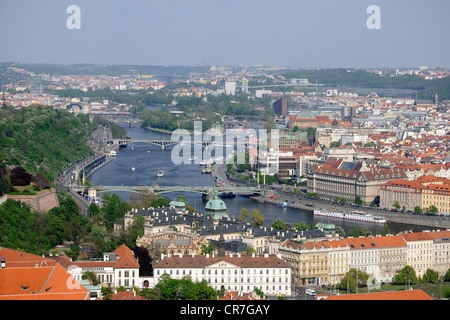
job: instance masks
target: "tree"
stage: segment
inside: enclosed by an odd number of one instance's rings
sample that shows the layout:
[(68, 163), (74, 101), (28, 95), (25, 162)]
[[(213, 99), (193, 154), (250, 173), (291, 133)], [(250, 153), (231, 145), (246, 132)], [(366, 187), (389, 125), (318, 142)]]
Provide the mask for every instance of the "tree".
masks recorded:
[(245, 208), (242, 208), (239, 215), (239, 219), (244, 222), (248, 222), (249, 218), (250, 220), (250, 215), (249, 211)]
[(355, 204), (358, 205), (362, 205), (363, 203), (360, 196), (358, 194), (355, 198)]
[(365, 228), (360, 228), (359, 226), (355, 226), (354, 228), (348, 231), (348, 236), (357, 237), (363, 236), (368, 237), (366, 236), (371, 236), (371, 231)]
[(100, 213), (100, 208), (96, 205), (98, 204), (93, 203), (89, 205), (88, 212), (90, 217), (94, 216)]
[(358, 270), (354, 268), (352, 268), (345, 274), (338, 286), (340, 290), (347, 290), (351, 292), (355, 292), (357, 291), (357, 287), (364, 287), (368, 285), (368, 280), (370, 276), (366, 272)]
[(37, 186), (41, 189), (46, 189), (50, 187), (50, 184), (46, 177), (41, 174), (42, 173), (37, 173), (33, 179)]
[(438, 209), (435, 205), (431, 205), (428, 209), (428, 212), (431, 213), (438, 213)]
[(209, 242), (208, 245), (202, 244), (201, 247), (201, 255), (211, 254), (215, 252), (216, 248), (212, 242)]
[(415, 212), (413, 213), (422, 213), (423, 211), (421, 207), (419, 206), (415, 206), (413, 211)]
[(162, 207), (168, 207), (170, 204), (170, 200), (167, 199), (159, 195), (156, 198), (151, 201), (151, 207), (157, 208)]
[(13, 169), (12, 169), (10, 177), (11, 183), (11, 184), (15, 186), (28, 186), (32, 180), (32, 176), (23, 168), (19, 166)]
[(398, 210), (400, 210), (401, 207), (399, 203), (396, 201), (393, 205), (394, 208)]
[(153, 272), (152, 261), (151, 256), (150, 258), (149, 250), (143, 247), (137, 246), (135, 246), (133, 250), (134, 254), (137, 258), (139, 262), (139, 275), (142, 276), (151, 276)]
[(163, 274), (160, 278), (158, 283), (155, 287), (155, 289), (158, 289), (160, 294), (159, 296), (160, 300), (217, 300), (217, 292), (212, 288), (208, 286), (206, 280), (199, 283), (193, 283), (191, 279), (187, 277), (180, 279), (173, 279), (167, 274)]
[(433, 270), (429, 268), (428, 268), (422, 278), (422, 280), (428, 282), (432, 283), (438, 281), (439, 277), (439, 273), (438, 272)]
[(448, 269), (444, 276), (444, 280), (446, 281), (450, 281), (450, 269)]
[(394, 276), (393, 281), (396, 284), (403, 284), (408, 283), (412, 284), (417, 283), (417, 278), (415, 270), (411, 267), (411, 266), (407, 265), (402, 269), (397, 271), (396, 275)]
[(107, 223), (107, 228), (108, 230), (112, 229), (115, 220), (124, 216), (126, 212), (130, 211), (130, 207), (127, 202), (122, 200), (118, 195), (114, 194), (104, 194), (102, 198), (104, 205), (101, 209), (101, 213), (103, 214), (106, 219)]
[(100, 280), (98, 278), (95, 274), (94, 272), (90, 271), (85, 271), (82, 276), (82, 279), (85, 280), (89, 280), (90, 283), (94, 286), (100, 284)]
[(264, 215), (260, 214), (259, 210), (255, 208), (256, 209), (253, 209), (251, 213), (252, 219), (251, 225), (260, 226), (260, 227), (264, 226)]
[(282, 230), (287, 230), (287, 226), (284, 222), (284, 221), (278, 218), (272, 223), (272, 228)]

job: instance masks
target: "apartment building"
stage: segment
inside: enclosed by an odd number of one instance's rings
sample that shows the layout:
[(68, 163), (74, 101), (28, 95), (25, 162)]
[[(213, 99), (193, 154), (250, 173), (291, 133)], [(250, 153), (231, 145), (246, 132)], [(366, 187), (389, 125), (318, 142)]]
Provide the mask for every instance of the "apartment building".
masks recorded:
[(439, 213), (450, 213), (450, 185), (444, 185), (430, 184), (422, 188), (422, 203), (421, 207), (425, 209), (433, 205), (437, 208)]
[(426, 233), (431, 237), (433, 241), (433, 257), (432, 261), (433, 265), (433, 270), (438, 272), (440, 277), (444, 276), (449, 268), (450, 264), (450, 230), (445, 230), (443, 231), (433, 231)]
[(390, 209), (397, 203), (403, 208), (413, 211), (416, 206), (426, 210), (432, 206), (436, 207), (440, 213), (450, 213), (450, 180), (446, 178), (438, 177), (430, 175), (422, 176), (413, 181), (402, 179), (387, 182), (380, 187), (380, 207)]
[(349, 237), (344, 239), (347, 244), (350, 248), (349, 261), (349, 269), (356, 269), (365, 272), (378, 278), (379, 272), (379, 248), (376, 243), (373, 237), (361, 237), (355, 238)]
[(405, 241), (401, 236), (397, 235), (392, 235), (388, 236), (378, 236), (374, 237), (374, 241), (378, 247), (379, 253), (378, 252), (379, 274), (378, 281), (391, 282), (397, 271), (401, 270), (406, 264), (407, 258), (407, 245)]
[(311, 241), (302, 242), (295, 239), (287, 239), (280, 245), (278, 250), (282, 258), (292, 266), (293, 283), (297, 285), (320, 284), (332, 284), (339, 283), (344, 275), (352, 268), (365, 272), (374, 277), (376, 282), (391, 282), (398, 271), (408, 265), (414, 268), (418, 277), (422, 277), (428, 268), (438, 271), (439, 275), (443, 276), (450, 267), (450, 231), (427, 231), (415, 233), (405, 233), (394, 235), (354, 238), (350, 237), (337, 240)]
[(422, 277), (425, 273), (427, 269), (433, 268), (433, 239), (428, 232), (419, 232), (415, 233), (403, 233), (399, 235), (405, 240), (407, 247), (406, 264), (410, 266), (415, 269), (417, 277)]
[(292, 266), (293, 283), (297, 285), (320, 284), (338, 283), (348, 270), (349, 252), (349, 246), (342, 240), (312, 241), (305, 242), (292, 239), (288, 239), (280, 245), (278, 250), (282, 258)]

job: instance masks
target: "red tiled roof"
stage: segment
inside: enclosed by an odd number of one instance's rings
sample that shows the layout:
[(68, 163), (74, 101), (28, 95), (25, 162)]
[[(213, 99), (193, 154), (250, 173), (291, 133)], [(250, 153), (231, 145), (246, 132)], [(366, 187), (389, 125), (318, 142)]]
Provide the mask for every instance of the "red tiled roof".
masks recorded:
[(44, 267), (26, 267), (14, 268), (8, 267), (0, 270), (0, 300), (85, 300), (89, 298), (89, 291), (71, 276), (66, 271), (61, 265), (55, 264), (54, 266)]
[(178, 254), (173, 256), (167, 257), (157, 263), (153, 268), (203, 268), (219, 262), (224, 261), (239, 267), (265, 268), (269, 267), (274, 268), (290, 268), (289, 264), (275, 255), (270, 255), (266, 256), (262, 255), (257, 256), (247, 255), (227, 255), (223, 257), (219, 257), (218, 255), (208, 255), (210, 256), (202, 255), (182, 255), (181, 258)]

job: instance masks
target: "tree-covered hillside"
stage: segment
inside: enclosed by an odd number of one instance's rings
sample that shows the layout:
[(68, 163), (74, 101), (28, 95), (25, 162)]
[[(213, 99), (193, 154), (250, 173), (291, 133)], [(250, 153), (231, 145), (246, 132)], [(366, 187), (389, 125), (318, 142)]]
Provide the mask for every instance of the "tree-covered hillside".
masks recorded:
[(2, 106), (0, 110), (0, 163), (11, 166), (22, 166), (30, 173), (41, 173), (51, 181), (57, 174), (65, 169), (69, 164), (79, 160), (92, 152), (86, 141), (90, 137), (94, 124), (89, 121), (89, 117), (85, 115), (75, 116), (65, 111), (43, 106), (34, 106), (18, 109)]

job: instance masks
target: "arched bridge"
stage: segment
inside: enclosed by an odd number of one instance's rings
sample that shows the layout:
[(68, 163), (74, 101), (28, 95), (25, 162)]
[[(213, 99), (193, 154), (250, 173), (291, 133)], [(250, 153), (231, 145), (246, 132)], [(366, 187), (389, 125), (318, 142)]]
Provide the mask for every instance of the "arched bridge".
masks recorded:
[(232, 192), (238, 195), (246, 195), (259, 194), (264, 193), (262, 189), (255, 187), (220, 187), (198, 186), (93, 186), (88, 189), (98, 192), (115, 192), (120, 191), (125, 192), (144, 193), (148, 193), (161, 194), (173, 192), (194, 192), (201, 193), (209, 198), (212, 195), (214, 190), (216, 190), (220, 193), (225, 192)]
[[(126, 145), (129, 143), (148, 143), (161, 146), (162, 149), (164, 150), (166, 146), (180, 144), (178, 143), (191, 144), (200, 144), (204, 147), (212, 145), (225, 146), (229, 145), (233, 147), (236, 144), (229, 144), (221, 142), (211, 141), (206, 141), (201, 139), (200, 138), (198, 142), (195, 138), (191, 141), (187, 140), (188, 141), (178, 141), (158, 139), (114, 139), (108, 142), (119, 145)], [(248, 144), (245, 141), (243, 144), (244, 145)], [(239, 141), (236, 143), (240, 144)]]

